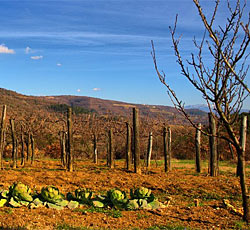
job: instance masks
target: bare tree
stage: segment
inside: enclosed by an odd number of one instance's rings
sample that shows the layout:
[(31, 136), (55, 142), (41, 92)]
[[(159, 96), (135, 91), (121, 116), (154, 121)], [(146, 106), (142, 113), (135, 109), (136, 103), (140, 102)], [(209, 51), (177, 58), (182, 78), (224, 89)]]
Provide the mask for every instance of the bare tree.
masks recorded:
[[(248, 201), (247, 188), (245, 181), (244, 153), (240, 140), (240, 138), (234, 124), (237, 120), (244, 101), (249, 94), (250, 90), (246, 82), (247, 73), (249, 68), (247, 64), (249, 54), (249, 50), (248, 46), (250, 41), (249, 31), (250, 13), (248, 16), (247, 22), (243, 23), (246, 6), (246, 0), (243, 4), (238, 0), (232, 3), (228, 0), (227, 3), (228, 16), (224, 26), (217, 26), (216, 18), (221, 0), (215, 0), (215, 4), (214, 9), (210, 18), (205, 16), (204, 12), (198, 0), (192, 0), (197, 8), (205, 31), (200, 43), (196, 39), (192, 40), (197, 51), (197, 54), (191, 53), (191, 58), (185, 62), (179, 46), (181, 36), (176, 39), (177, 19), (177, 15), (174, 27), (170, 29), (171, 36), (176, 58), (181, 70), (181, 74), (198, 90), (206, 101), (212, 115), (220, 125), (224, 127), (228, 134), (219, 136), (235, 146), (239, 162), (239, 171), (242, 194), (244, 213), (244, 220), (250, 223), (250, 217)], [(166, 81), (166, 76), (164, 72), (160, 73), (157, 65), (154, 46), (152, 41), (152, 55), (156, 71), (161, 82), (167, 87), (169, 96), (175, 106), (191, 123), (194, 127), (198, 128), (186, 112), (184, 108), (184, 104), (177, 96), (174, 90)], [(203, 53), (208, 52), (210, 60)]]

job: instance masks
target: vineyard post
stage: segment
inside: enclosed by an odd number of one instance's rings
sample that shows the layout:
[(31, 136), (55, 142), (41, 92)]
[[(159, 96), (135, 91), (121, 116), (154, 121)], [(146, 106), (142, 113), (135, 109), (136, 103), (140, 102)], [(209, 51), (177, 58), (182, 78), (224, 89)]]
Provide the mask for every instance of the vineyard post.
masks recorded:
[(210, 176), (217, 176), (218, 174), (218, 167), (217, 150), (216, 132), (216, 124), (214, 116), (212, 113), (210, 113), (208, 114), (209, 118), (209, 125), (210, 133), (211, 135), (209, 136), (210, 154), (210, 165), (209, 169), (210, 173)]
[(127, 135), (126, 142), (126, 169), (129, 170), (130, 170), (131, 164), (131, 128), (128, 122), (126, 122)]
[[(245, 172), (245, 158), (246, 142), (247, 126), (247, 116), (244, 115), (241, 120), (240, 133), (240, 142), (242, 150), (242, 159), (238, 158), (237, 168), (236, 175), (239, 176), (240, 174), (239, 175), (240, 169), (240, 167), (242, 167), (244, 172)], [(240, 162), (241, 161), (243, 162)]]
[(24, 139), (23, 128), (21, 124), (21, 166), (24, 166), (25, 165), (25, 161), (24, 148), (25, 142), (24, 144)]
[(26, 142), (26, 146), (27, 150), (26, 161), (28, 162), (30, 155), (30, 133), (29, 131), (27, 137)]
[(17, 158), (16, 156), (17, 154), (16, 149), (17, 151), (16, 146), (16, 137), (14, 124), (14, 120), (12, 119), (9, 120), (11, 128), (12, 145), (12, 159), (13, 163), (12, 168), (15, 169), (17, 168)]
[(97, 146), (97, 138), (95, 132), (93, 135), (93, 163), (97, 164), (98, 163), (98, 159)]
[(106, 131), (106, 166), (109, 167), (110, 165), (110, 161), (109, 146), (109, 131)]
[(164, 156), (164, 166), (165, 172), (171, 171), (169, 170), (171, 169), (167, 166), (169, 165), (168, 162), (169, 156), (168, 158), (168, 153), (167, 138), (167, 130), (165, 126), (163, 129), (163, 140)]
[(31, 143), (31, 164), (33, 164), (35, 156), (35, 143), (33, 134), (32, 133), (30, 137)]
[(61, 152), (61, 162), (63, 166), (66, 166), (67, 165), (66, 152), (66, 135), (65, 131), (61, 131), (63, 132), (60, 132), (60, 136)]
[(133, 108), (133, 133), (134, 141), (133, 139), (134, 145), (134, 172), (140, 174), (141, 174), (140, 156), (140, 151), (139, 134), (139, 125), (138, 110), (137, 108)]
[(108, 149), (109, 151), (109, 166), (110, 168), (114, 168), (115, 164), (114, 159), (113, 142), (113, 132), (111, 128), (109, 131), (109, 136), (108, 134), (109, 138), (109, 143), (108, 141), (109, 145)]
[(68, 140), (67, 143), (68, 141), (67, 148), (68, 156), (67, 169), (69, 172), (73, 172), (73, 145), (72, 128), (72, 109), (73, 108), (69, 107), (67, 113), (67, 127), (68, 131), (67, 132), (68, 136)]
[(3, 106), (2, 115), (1, 126), (0, 141), (0, 170), (3, 169), (3, 156), (4, 144), (5, 128), (5, 124), (6, 114), (7, 106), (5, 105)]
[(168, 158), (168, 166), (169, 170), (171, 170), (171, 166), (172, 150), (172, 136), (171, 127), (168, 127), (167, 132), (167, 138), (168, 142), (167, 144), (168, 150), (167, 150), (168, 152), (168, 156), (167, 154)]
[(200, 149), (201, 133), (201, 123), (199, 123), (197, 128), (196, 130), (195, 141), (196, 157), (196, 172), (199, 173), (201, 172), (201, 162)]
[(153, 136), (152, 132), (149, 132), (148, 147), (147, 152), (147, 156), (146, 167), (149, 168), (150, 166), (151, 160), (152, 150), (153, 140)]

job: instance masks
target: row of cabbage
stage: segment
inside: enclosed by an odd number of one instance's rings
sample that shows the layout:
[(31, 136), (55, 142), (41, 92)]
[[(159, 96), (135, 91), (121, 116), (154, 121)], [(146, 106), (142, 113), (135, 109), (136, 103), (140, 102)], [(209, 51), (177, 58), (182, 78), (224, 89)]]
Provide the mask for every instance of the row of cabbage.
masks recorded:
[(53, 186), (47, 186), (42, 188), (40, 193), (36, 192), (32, 193), (31, 189), (26, 185), (20, 182), (17, 182), (9, 187), (9, 190), (0, 191), (0, 207), (6, 206), (15, 207), (15, 208), (19, 207), (26, 206), (32, 209), (42, 207), (52, 208), (54, 209), (61, 210), (65, 208), (73, 209), (77, 208), (82, 205), (87, 205), (99, 208), (113, 208), (121, 210), (153, 209), (165, 208), (165, 205), (158, 200), (154, 195), (150, 189), (144, 187), (140, 187), (130, 190), (130, 199), (125, 192), (118, 189), (113, 189), (109, 190), (106, 194), (102, 195), (95, 195), (90, 189), (79, 188), (74, 191), (74, 193), (69, 193), (65, 196), (61, 193), (57, 187)]

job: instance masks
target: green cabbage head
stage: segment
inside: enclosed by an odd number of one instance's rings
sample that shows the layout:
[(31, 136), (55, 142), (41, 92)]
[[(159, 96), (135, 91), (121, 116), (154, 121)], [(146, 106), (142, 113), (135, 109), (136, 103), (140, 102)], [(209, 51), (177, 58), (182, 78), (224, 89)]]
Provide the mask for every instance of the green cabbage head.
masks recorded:
[(43, 187), (41, 191), (41, 195), (43, 199), (44, 200), (51, 203), (56, 203), (61, 200), (64, 199), (64, 196), (60, 193), (58, 188), (54, 186), (45, 186), (47, 187)]
[(15, 182), (11, 187), (10, 185), (9, 191), (9, 195), (13, 197), (16, 201), (25, 201), (29, 202), (33, 201), (33, 199), (31, 195), (31, 189), (26, 185), (20, 182)]
[(150, 189), (143, 187), (138, 187), (140, 188), (136, 188), (133, 192), (133, 190), (130, 191), (131, 198), (134, 199), (145, 199), (150, 202), (154, 200), (154, 195), (152, 194)]
[(75, 190), (75, 198), (79, 201), (83, 203), (88, 203), (86, 204), (90, 203), (93, 196), (93, 192), (88, 189), (85, 189), (79, 188)]
[(112, 189), (108, 191), (107, 194), (108, 199), (109, 199), (114, 207), (118, 209), (122, 209), (125, 208), (128, 201), (127, 198), (126, 193), (118, 189)]

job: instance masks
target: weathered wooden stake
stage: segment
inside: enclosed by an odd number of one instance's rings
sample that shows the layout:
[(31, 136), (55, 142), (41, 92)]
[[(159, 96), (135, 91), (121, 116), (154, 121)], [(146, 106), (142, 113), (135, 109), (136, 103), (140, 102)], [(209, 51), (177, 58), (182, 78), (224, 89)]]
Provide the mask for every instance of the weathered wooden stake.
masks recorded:
[(16, 149), (17, 151), (16, 146), (16, 137), (14, 124), (14, 120), (12, 119), (9, 120), (11, 128), (12, 144), (12, 159), (13, 163), (12, 168), (15, 169), (17, 168), (17, 156), (16, 156), (17, 154)]
[(113, 132), (111, 128), (109, 131), (109, 148), (108, 146), (109, 152), (109, 166), (110, 168), (114, 168), (115, 166), (114, 152), (113, 149)]
[(217, 152), (217, 148), (216, 133), (217, 135), (216, 128), (216, 124), (215, 119), (212, 113), (210, 113), (208, 114), (209, 118), (209, 124), (210, 134), (209, 138), (210, 152), (210, 166), (209, 168), (210, 176), (217, 176), (218, 174), (218, 165)]
[(164, 127), (163, 132), (163, 139), (164, 155), (164, 168), (165, 172), (169, 172), (171, 169), (171, 130), (169, 126), (168, 130), (166, 127)]
[(126, 142), (126, 169), (129, 170), (131, 169), (131, 128), (128, 122), (126, 122), (127, 135)]
[(94, 132), (93, 139), (93, 163), (97, 164), (98, 163), (98, 159), (97, 146), (97, 138), (95, 133)]
[(147, 150), (147, 154), (146, 167), (148, 168), (150, 167), (151, 159), (152, 152), (153, 140), (153, 136), (152, 132), (149, 132), (148, 146)]
[(197, 128), (196, 130), (195, 141), (196, 157), (196, 172), (199, 173), (201, 172), (201, 162), (200, 149), (201, 133), (201, 123), (199, 123)]
[(168, 145), (167, 143), (168, 151), (167, 149), (168, 155), (167, 155), (168, 157), (168, 167), (170, 171), (172, 166), (171, 164), (172, 152), (172, 136), (171, 127), (168, 127), (167, 131), (167, 135)]
[(138, 174), (141, 174), (140, 155), (140, 150), (139, 133), (139, 121), (138, 110), (137, 108), (133, 108), (133, 135), (134, 141), (133, 139), (134, 145), (134, 172)]
[(73, 144), (72, 127), (72, 109), (73, 108), (69, 107), (67, 113), (67, 127), (68, 131), (67, 132), (68, 136), (67, 143), (68, 141), (67, 148), (68, 156), (67, 169), (69, 172), (73, 172)]
[(62, 166), (66, 166), (67, 165), (66, 148), (66, 133), (63, 131), (61, 131), (60, 134), (60, 138), (61, 154), (61, 162)]
[(6, 114), (7, 106), (5, 105), (3, 106), (2, 115), (1, 124), (0, 139), (0, 170), (3, 169), (3, 158), (4, 144), (5, 140), (4, 142), (5, 137), (4, 139), (5, 135), (5, 124)]
[(243, 116), (242, 118), (240, 132), (240, 140), (241, 148), (239, 149), (237, 149), (238, 157), (238, 165), (237, 170), (238, 168), (238, 174), (240, 178), (240, 182), (242, 194), (243, 205), (244, 213), (243, 220), (249, 222), (250, 217), (249, 216), (249, 196), (246, 181), (246, 177), (245, 158), (245, 152), (246, 142), (247, 122), (247, 116)]
[(26, 143), (26, 148), (27, 150), (26, 159), (27, 163), (30, 157), (30, 133), (29, 131), (27, 136)]
[(31, 164), (33, 164), (35, 156), (35, 143), (33, 134), (32, 133), (30, 137), (31, 143)]
[[(244, 115), (242, 118), (241, 122), (240, 133), (240, 143), (242, 150), (242, 159), (241, 159), (238, 157), (237, 171), (236, 174), (238, 176), (240, 176), (240, 165), (242, 165), (244, 171), (245, 169), (245, 158), (246, 142), (247, 126), (247, 116)], [(241, 161), (243, 162), (241, 164), (240, 160)]]
[(21, 166), (24, 166), (25, 164), (25, 159), (24, 148), (24, 144), (25, 146), (24, 139), (23, 128), (21, 125)]

